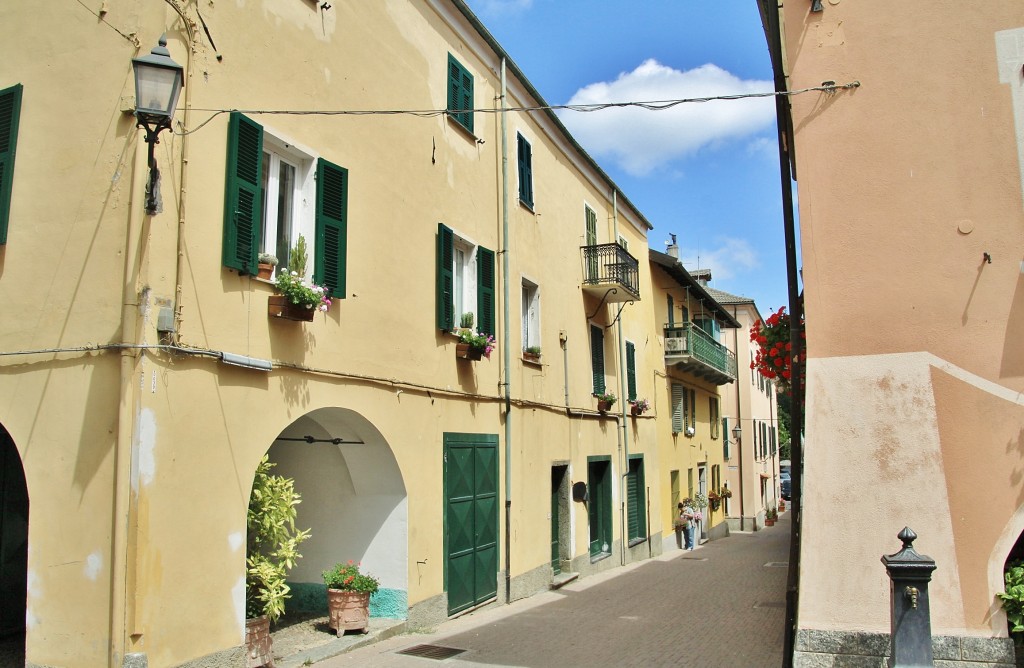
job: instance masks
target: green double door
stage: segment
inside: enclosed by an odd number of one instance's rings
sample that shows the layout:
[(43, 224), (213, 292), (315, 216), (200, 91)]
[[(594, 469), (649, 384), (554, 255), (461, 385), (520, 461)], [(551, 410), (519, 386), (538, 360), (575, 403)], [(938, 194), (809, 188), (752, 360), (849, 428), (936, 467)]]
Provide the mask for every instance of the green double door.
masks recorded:
[(495, 597), (497, 592), (499, 503), (498, 496), (498, 436), (491, 434), (444, 433), (446, 584), (448, 594), (448, 615), (454, 614)]

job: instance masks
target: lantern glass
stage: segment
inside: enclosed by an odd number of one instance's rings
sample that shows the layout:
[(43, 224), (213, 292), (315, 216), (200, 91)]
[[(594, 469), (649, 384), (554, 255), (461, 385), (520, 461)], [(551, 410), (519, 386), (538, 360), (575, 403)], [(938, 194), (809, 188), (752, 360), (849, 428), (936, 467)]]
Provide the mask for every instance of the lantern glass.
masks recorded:
[(136, 107), (139, 112), (150, 114), (156, 114), (168, 117), (172, 116), (176, 105), (181, 86), (181, 71), (177, 70), (136, 62), (135, 72), (136, 88)]

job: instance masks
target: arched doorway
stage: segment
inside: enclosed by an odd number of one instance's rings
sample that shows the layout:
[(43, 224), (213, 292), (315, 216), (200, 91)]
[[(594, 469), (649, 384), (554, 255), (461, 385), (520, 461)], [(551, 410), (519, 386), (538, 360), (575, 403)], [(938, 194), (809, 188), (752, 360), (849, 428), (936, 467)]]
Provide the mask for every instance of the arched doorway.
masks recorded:
[(371, 617), (406, 618), (408, 609), (408, 505), (406, 489), (397, 461), (389, 444), (375, 427), (358, 413), (343, 408), (321, 408), (298, 418), (276, 437), (268, 451), (269, 459), (276, 464), (273, 473), (293, 479), (302, 500), (297, 509), (297, 527), (311, 529), (311, 536), (301, 547), (302, 557), (287, 578), (293, 594), (287, 605), (288, 612), (326, 612), (326, 595), (321, 573), (338, 562), (356, 561), (380, 580), (380, 589), (371, 602)]
[(20, 456), (9, 433), (0, 424), (0, 662), (11, 661), (13, 666), (24, 664), (24, 644), (25, 640), (29, 506), (26, 480)]

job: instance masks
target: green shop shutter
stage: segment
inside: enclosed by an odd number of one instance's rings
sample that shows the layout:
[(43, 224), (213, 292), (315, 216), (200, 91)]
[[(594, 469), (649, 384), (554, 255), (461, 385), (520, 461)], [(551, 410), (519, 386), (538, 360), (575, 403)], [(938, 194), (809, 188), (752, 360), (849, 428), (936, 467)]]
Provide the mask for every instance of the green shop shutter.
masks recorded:
[(13, 185), (14, 166), (23, 87), (21, 83), (0, 92), (0, 245), (6, 244), (9, 222), (11, 198)]
[(454, 273), (453, 269), (454, 257), (454, 239), (452, 230), (442, 223), (438, 224), (436, 260), (437, 264), (436, 279), (436, 324), (438, 329), (445, 331), (450, 331), (454, 329)]
[(494, 252), (483, 247), (477, 247), (477, 298), (478, 328), (480, 333), (494, 336), (495, 332), (495, 265)]
[(637, 401), (636, 376), (635, 345), (631, 342), (626, 342), (626, 364), (628, 395), (628, 401)]
[(230, 114), (228, 138), (224, 228), (223, 235), (222, 262), (224, 266), (236, 269), (243, 274), (257, 274), (257, 253), (260, 241), (262, 206), (262, 192), (261, 182), (263, 134), (262, 126), (247, 118), (237, 111)]
[(591, 325), (591, 344), (593, 387), (594, 394), (600, 394), (605, 392), (604, 341), (603, 329), (597, 326)]
[(329, 287), (328, 295), (343, 300), (346, 290), (347, 221), (348, 170), (321, 158), (317, 165), (316, 255), (314, 261), (314, 282)]

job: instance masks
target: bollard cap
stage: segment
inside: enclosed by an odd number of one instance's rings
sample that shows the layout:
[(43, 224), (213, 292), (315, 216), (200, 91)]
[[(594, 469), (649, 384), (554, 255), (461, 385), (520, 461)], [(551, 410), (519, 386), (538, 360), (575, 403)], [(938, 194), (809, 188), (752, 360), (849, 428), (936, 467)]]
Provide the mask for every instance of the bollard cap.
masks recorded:
[(917, 539), (917, 534), (907, 526), (897, 536), (903, 543), (903, 548), (893, 555), (884, 555), (880, 558), (892, 579), (899, 579), (930, 580), (931, 574), (937, 567), (935, 561), (928, 556), (919, 554), (913, 547), (913, 541)]

